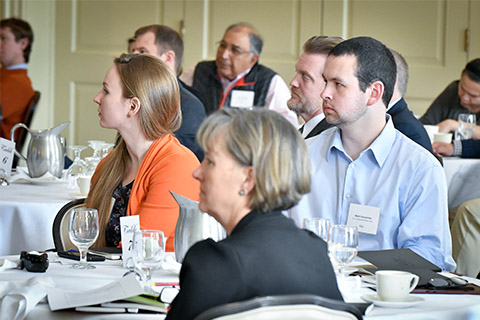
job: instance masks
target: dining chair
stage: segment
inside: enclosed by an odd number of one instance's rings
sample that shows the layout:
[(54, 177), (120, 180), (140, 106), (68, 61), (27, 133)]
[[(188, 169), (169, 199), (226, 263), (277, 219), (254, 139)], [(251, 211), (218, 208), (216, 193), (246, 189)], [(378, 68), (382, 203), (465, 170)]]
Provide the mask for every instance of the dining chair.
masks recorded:
[[(28, 127), (30, 127), (33, 119), (34, 114), (40, 98), (41, 94), (39, 91), (35, 91), (35, 95), (31, 100), (25, 112), (23, 123)], [(16, 139), (16, 150), (22, 152), (26, 140), (27, 134), (27, 130), (19, 130), (19, 133)], [(17, 166), (19, 159), (17, 156), (15, 156), (13, 162), (12, 168), (15, 168)]]
[(258, 297), (244, 301), (226, 304), (211, 308), (205, 311), (195, 318), (195, 320), (243, 320), (247, 319), (266, 320), (280, 319), (297, 320), (307, 320), (311, 319), (320, 320), (362, 320), (362, 313), (356, 306), (348, 304), (344, 302), (310, 294), (295, 294), (293, 295), (281, 295)]
[(75, 208), (80, 207), (85, 203), (85, 197), (80, 199), (72, 200), (63, 206), (58, 212), (54, 220), (52, 229), (53, 239), (55, 247), (55, 251), (59, 252), (66, 251), (76, 248), (74, 244), (70, 241), (68, 233), (69, 221), (68, 222), (70, 212)]

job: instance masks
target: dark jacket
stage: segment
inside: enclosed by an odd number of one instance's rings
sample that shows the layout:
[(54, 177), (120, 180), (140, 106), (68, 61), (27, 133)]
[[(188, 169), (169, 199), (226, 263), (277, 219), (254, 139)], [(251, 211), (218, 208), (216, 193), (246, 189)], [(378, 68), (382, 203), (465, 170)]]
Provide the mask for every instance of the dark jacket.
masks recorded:
[(187, 320), (193, 318), (202, 312), (215, 306), (236, 301), (240, 301), (255, 297), (284, 294), (313, 294), (339, 300), (343, 300), (338, 288), (334, 272), (327, 253), (327, 244), (311, 232), (300, 229), (289, 219), (278, 212), (265, 213), (253, 211), (242, 219), (227, 238), (217, 243), (210, 239), (196, 243), (186, 254), (180, 274), (180, 292), (175, 299), (167, 316), (167, 320), (178, 319)]
[(180, 142), (182, 144), (192, 151), (197, 157), (200, 162), (204, 159), (204, 152), (196, 140), (196, 135), (199, 128), (206, 116), (204, 107), (198, 98), (197, 98), (183, 86), (179, 80), (178, 82), (180, 94), (182, 117), (182, 123), (180, 128), (174, 133), (176, 137)]
[(425, 129), (423, 125), (414, 115), (408, 107), (404, 99), (402, 98), (391, 108), (386, 112), (392, 116), (392, 120), (395, 127), (398, 130), (415, 142), (422, 146), (433, 154), (432, 144)]

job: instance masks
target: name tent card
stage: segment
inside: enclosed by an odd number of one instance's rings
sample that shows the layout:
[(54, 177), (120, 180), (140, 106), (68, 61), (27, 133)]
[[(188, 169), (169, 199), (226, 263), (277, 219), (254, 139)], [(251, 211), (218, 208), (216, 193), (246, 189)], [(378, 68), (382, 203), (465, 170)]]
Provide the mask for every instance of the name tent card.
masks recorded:
[(13, 161), (15, 147), (15, 143), (9, 140), (2, 138), (0, 138), (0, 177), (3, 173), (4, 176), (8, 178), (11, 174), (12, 165)]
[(136, 231), (140, 230), (139, 215), (128, 216), (120, 217), (121, 235), (122, 247), (122, 251), (123, 267), (127, 268), (133, 264), (133, 236)]

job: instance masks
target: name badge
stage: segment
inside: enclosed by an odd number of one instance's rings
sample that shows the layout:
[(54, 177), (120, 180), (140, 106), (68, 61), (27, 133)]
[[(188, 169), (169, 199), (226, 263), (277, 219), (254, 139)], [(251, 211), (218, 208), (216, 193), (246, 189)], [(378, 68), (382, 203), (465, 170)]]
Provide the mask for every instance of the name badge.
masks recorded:
[(140, 230), (139, 215), (134, 215), (130, 216), (126, 216), (120, 217), (121, 234), (122, 248), (122, 253), (123, 267), (127, 268), (134, 265), (133, 258), (133, 236), (136, 231)]
[(248, 108), (253, 107), (254, 99), (254, 91), (236, 90), (232, 90), (231, 95), (231, 99), (230, 106), (235, 107), (244, 108)]
[(0, 138), (0, 177), (3, 173), (4, 176), (8, 178), (10, 176), (11, 172), (14, 154), (15, 143), (9, 140), (2, 138)]
[(367, 234), (376, 235), (379, 221), (380, 212), (380, 208), (370, 206), (355, 204), (350, 204), (347, 221), (347, 226), (356, 226), (359, 232), (365, 233)]

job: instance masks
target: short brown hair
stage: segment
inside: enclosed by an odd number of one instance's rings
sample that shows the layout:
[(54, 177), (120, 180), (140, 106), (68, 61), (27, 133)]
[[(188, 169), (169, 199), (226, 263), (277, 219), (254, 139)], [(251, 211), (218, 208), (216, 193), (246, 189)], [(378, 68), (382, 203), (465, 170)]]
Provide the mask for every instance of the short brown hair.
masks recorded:
[(24, 49), (23, 53), (25, 62), (29, 62), (29, 58), (31, 51), (33, 40), (34, 40), (33, 31), (29, 23), (23, 20), (15, 18), (10, 18), (8, 19), (4, 19), (0, 21), (0, 28), (10, 28), (15, 37), (15, 40), (18, 41), (21, 39), (26, 38), (28, 41), (28, 46)]
[(317, 36), (313, 36), (304, 43), (303, 47), (303, 51), (308, 54), (324, 54), (328, 55), (331, 49), (335, 47), (338, 44), (344, 40), (339, 37)]
[(178, 76), (181, 72), (181, 69), (183, 57), (184, 46), (183, 41), (179, 33), (173, 29), (167, 26), (163, 25), (154, 24), (146, 26), (140, 28), (135, 32), (134, 37), (135, 38), (148, 32), (153, 32), (155, 36), (155, 43), (158, 49), (158, 52), (160, 55), (169, 50), (172, 50), (175, 54), (175, 69)]

